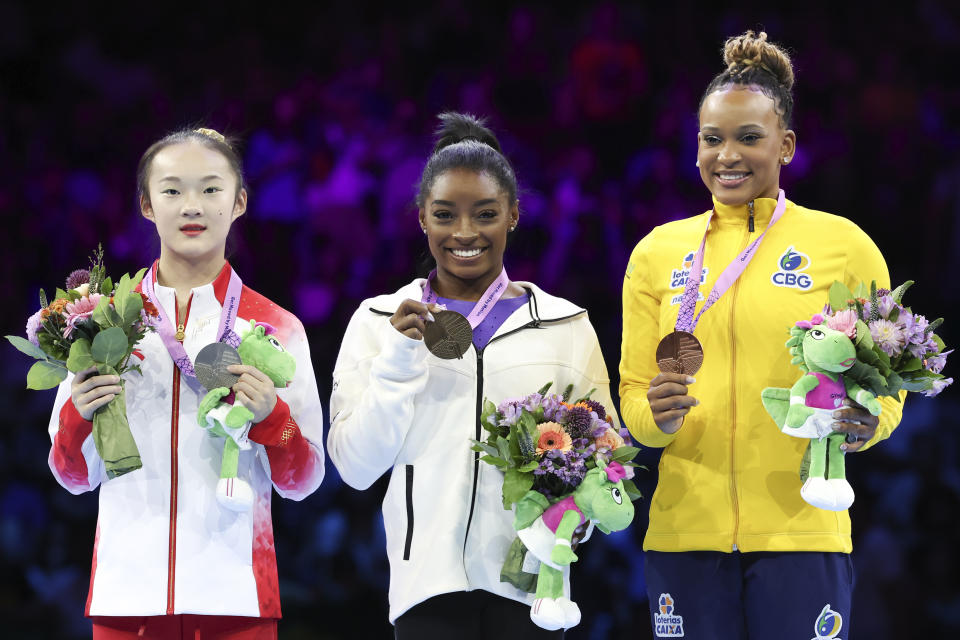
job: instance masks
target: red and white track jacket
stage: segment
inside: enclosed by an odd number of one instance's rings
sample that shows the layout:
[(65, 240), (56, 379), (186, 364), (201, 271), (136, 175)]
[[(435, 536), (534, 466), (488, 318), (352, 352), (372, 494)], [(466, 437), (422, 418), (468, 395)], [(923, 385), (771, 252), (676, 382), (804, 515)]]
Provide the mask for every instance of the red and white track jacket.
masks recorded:
[[(224, 440), (212, 437), (196, 423), (198, 406), (206, 391), (194, 380), (180, 375), (157, 333), (149, 333), (138, 346), (144, 357), (141, 374), (125, 374), (127, 417), (142, 458), (143, 468), (108, 481), (92, 440), (92, 423), (82, 419), (70, 399), (71, 376), (60, 385), (49, 428), (53, 443), (48, 463), (58, 482), (74, 495), (100, 487), (99, 510), (90, 587), (86, 607), (87, 616), (138, 616), (186, 614), (281, 617), (270, 506), (272, 484), (281, 496), (300, 501), (318, 488), (324, 475), (323, 416), (304, 328), (296, 317), (244, 285), (236, 325), (253, 319), (269, 323), (278, 329), (277, 337), (297, 361), (296, 375), (288, 388), (279, 390), (274, 412), (248, 432), (254, 448), (240, 452), (238, 476), (249, 482), (257, 498), (250, 512), (238, 513), (221, 508), (215, 498)], [(213, 282), (193, 289), (185, 325), (185, 350), (194, 359), (201, 348), (215, 341), (231, 268), (228, 263)], [(157, 298), (169, 317), (176, 318), (175, 289), (156, 285)]]

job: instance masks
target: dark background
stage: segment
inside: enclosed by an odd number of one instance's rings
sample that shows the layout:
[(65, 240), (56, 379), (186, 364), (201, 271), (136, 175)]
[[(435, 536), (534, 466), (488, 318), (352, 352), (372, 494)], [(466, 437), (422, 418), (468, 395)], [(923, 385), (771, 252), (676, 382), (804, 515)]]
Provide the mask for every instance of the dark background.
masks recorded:
[[(250, 13), (240, 5), (207, 8), (167, 5), (120, 14), (114, 6), (0, 5), (0, 278), (6, 292), (2, 332), (20, 334), (41, 286), (50, 291), (102, 241), (110, 274), (136, 270), (158, 255), (155, 231), (136, 211), (134, 170), (141, 151), (170, 129), (200, 123), (241, 136), (250, 188), (250, 212), (235, 226), (232, 261), (247, 283), (299, 315), (309, 331), (321, 397), (329, 398), (330, 374), (348, 317), (364, 297), (394, 290), (417, 273), (425, 251), (412, 203), (415, 182), (430, 149), (435, 113), (452, 108), (489, 116), (520, 178), (522, 217), (505, 262), (513, 279), (529, 279), (590, 309), (616, 389), (622, 273), (633, 245), (656, 224), (702, 212), (710, 201), (695, 169), (696, 107), (703, 88), (721, 67), (720, 48), (725, 37), (761, 26), (795, 55), (798, 153), (782, 178), (789, 197), (800, 204), (848, 216), (866, 230), (887, 257), (893, 282), (916, 279), (907, 301), (920, 313), (951, 316), (940, 334), (956, 345), (960, 230), (960, 83), (956, 69), (960, 24), (955, 2), (906, 2), (896, 14), (879, 13), (880, 3), (795, 3), (803, 8), (705, 6), (684, 0), (648, 6), (629, 2), (579, 5), (531, 2), (502, 7), (449, 1), (407, 9), (357, 1), (309, 11), (268, 2)], [(960, 630), (960, 590), (957, 579), (960, 500), (956, 391), (950, 389), (936, 400), (912, 396), (899, 429), (889, 441), (847, 462), (858, 500), (852, 509), (858, 576), (851, 638), (945, 637)], [(97, 506), (96, 493), (73, 497), (55, 483), (46, 465), (49, 442), (45, 429), (54, 393), (23, 390), (28, 359), (3, 345), (0, 450), (0, 606), (5, 638), (70, 638), (90, 635), (83, 615)], [(277, 499), (273, 508), (284, 614), (281, 638), (389, 638), (386, 610), (387, 569), (379, 505), (385, 484), (360, 493), (344, 486), (330, 464), (322, 488), (301, 504)], [(585, 618), (568, 638), (645, 638), (650, 634), (640, 551), (647, 513), (643, 503), (631, 530), (589, 542), (575, 570), (574, 593)], [(651, 471), (640, 476), (641, 489), (651, 495), (659, 450), (641, 454)]]

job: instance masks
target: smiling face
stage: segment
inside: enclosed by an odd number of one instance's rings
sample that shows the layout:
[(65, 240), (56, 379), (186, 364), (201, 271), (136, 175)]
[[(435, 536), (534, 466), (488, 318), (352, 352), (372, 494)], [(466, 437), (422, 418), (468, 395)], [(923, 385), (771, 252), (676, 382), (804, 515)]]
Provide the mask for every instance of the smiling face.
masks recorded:
[(483, 289), (497, 277), (502, 269), (507, 233), (517, 222), (519, 215), (517, 202), (508, 202), (508, 196), (493, 177), (467, 169), (450, 169), (437, 177), (419, 213), (420, 222), (427, 235), (429, 247), (437, 265), (437, 281), (445, 288), (437, 291), (447, 297), (456, 297), (461, 290)]
[(226, 240), (232, 222), (246, 211), (246, 191), (238, 188), (238, 178), (225, 157), (219, 152), (194, 140), (166, 146), (155, 154), (150, 166), (147, 183), (148, 195), (141, 196), (141, 211), (143, 216), (155, 224), (161, 243), (161, 257), (169, 253), (182, 260), (197, 262), (223, 259)]
[(704, 100), (700, 113), (700, 130), (698, 134), (698, 164), (702, 180), (719, 202), (729, 205), (739, 205), (759, 197), (778, 198), (780, 167), (793, 158), (797, 138), (793, 131), (784, 129), (775, 108), (774, 101), (755, 88), (733, 85), (713, 92)]

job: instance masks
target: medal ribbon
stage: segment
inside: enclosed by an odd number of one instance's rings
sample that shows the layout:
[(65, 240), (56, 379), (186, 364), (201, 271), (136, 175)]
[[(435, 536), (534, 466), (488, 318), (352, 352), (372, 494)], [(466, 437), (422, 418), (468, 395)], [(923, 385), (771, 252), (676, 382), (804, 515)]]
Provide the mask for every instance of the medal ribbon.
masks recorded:
[[(466, 317), (471, 327), (476, 328), (489, 314), (495, 305), (507, 290), (509, 282), (506, 270), (502, 268), (500, 275), (486, 290), (471, 311)], [(423, 288), (422, 302), (428, 304), (436, 304), (438, 297), (432, 288), (430, 283), (437, 273), (435, 268), (430, 273)]]
[(738, 255), (721, 273), (696, 318), (693, 316), (698, 296), (704, 258), (706, 237), (715, 209), (710, 212), (702, 241), (693, 262), (683, 294), (675, 327), (677, 331), (693, 332), (701, 316), (709, 308), (729, 289), (744, 271), (751, 260), (765, 235), (782, 216), (786, 206), (785, 192), (781, 188), (778, 195), (778, 201), (770, 221), (765, 230)]
[[(156, 295), (155, 288), (155, 273), (158, 263), (155, 262), (145, 275), (142, 281), (142, 291), (158, 310), (159, 322), (156, 328), (169, 354), (183, 375), (195, 378), (195, 373), (193, 364), (186, 352), (182, 343), (175, 338), (175, 325), (166, 314)], [(218, 342), (223, 342), (237, 348), (240, 342), (239, 336), (233, 331), (242, 291), (242, 281), (235, 271), (230, 267), (231, 273), (226, 295), (223, 302), (218, 332)]]

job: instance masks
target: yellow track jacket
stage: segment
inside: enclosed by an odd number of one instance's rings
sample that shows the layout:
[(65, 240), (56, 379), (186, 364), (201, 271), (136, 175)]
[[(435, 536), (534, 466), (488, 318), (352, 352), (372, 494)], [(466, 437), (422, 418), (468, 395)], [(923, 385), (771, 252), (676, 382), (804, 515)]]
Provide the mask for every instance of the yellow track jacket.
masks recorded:
[[(787, 200), (785, 214), (768, 232), (742, 276), (701, 318), (694, 332), (704, 348), (705, 359), (688, 392), (699, 400), (677, 433), (666, 435), (654, 423), (646, 396), (650, 380), (658, 374), (654, 353), (661, 337), (674, 330), (683, 289), (709, 213), (659, 226), (641, 240), (631, 255), (623, 286), (624, 321), (620, 372), (621, 413), (631, 433), (646, 447), (664, 447), (659, 465), (659, 482), (650, 504), (650, 522), (643, 546), (646, 551), (852, 551), (849, 514), (813, 508), (801, 499), (799, 469), (808, 441), (781, 433), (761, 404), (761, 390), (767, 386), (790, 388), (801, 374), (785, 346), (790, 327), (820, 311), (828, 299), (829, 286), (837, 279), (852, 287), (862, 281), (889, 288), (889, 272), (877, 247), (859, 227), (842, 217), (803, 208)], [(749, 233), (747, 205), (729, 207), (714, 200), (715, 213), (707, 238), (698, 313), (721, 271), (768, 225), (777, 201), (759, 197), (755, 202), (755, 232)], [(889, 436), (901, 418), (902, 404), (886, 397), (875, 437), (860, 451)]]

